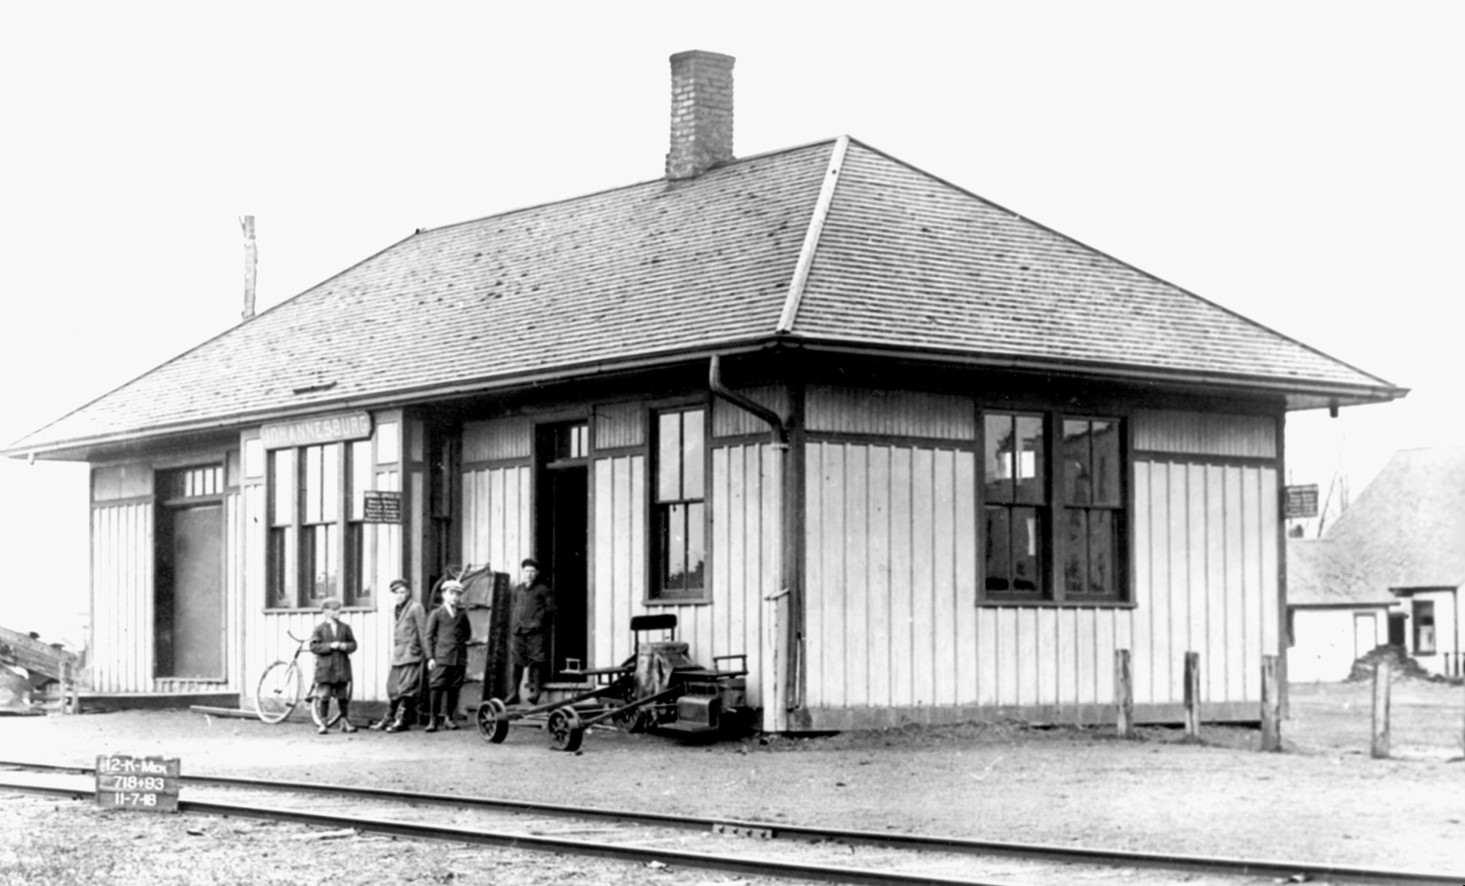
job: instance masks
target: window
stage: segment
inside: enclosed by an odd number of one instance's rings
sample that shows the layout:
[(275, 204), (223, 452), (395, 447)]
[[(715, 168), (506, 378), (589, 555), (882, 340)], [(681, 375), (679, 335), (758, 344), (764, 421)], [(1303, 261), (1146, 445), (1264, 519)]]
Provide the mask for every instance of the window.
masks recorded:
[(705, 440), (704, 435), (705, 411), (700, 408), (661, 412), (657, 415), (653, 502), (654, 534), (654, 579), (651, 597), (663, 600), (700, 600), (706, 596)]
[(1062, 458), (1063, 552), (1061, 564), (1064, 593), (1070, 599), (1089, 597), (1113, 599), (1117, 593), (1116, 564), (1118, 560), (1122, 507), (1119, 433), (1117, 420), (1064, 419), (1063, 424)]
[(1124, 599), (1122, 557), (1125, 524), (1121, 424), (1117, 418), (1062, 416), (1036, 412), (987, 412), (984, 416), (982, 503), (985, 599), (993, 601), (1115, 602)]
[(984, 496), (986, 569), (986, 587), (989, 597), (1009, 599), (1038, 598), (1043, 590), (1042, 572), (1045, 559), (1044, 540), (1048, 534), (1049, 521), (1043, 419), (1042, 415), (990, 413), (985, 418)]
[(338, 597), (347, 605), (361, 604), (371, 593), (364, 582), (365, 570), (364, 491), (371, 487), (372, 468), (369, 440), (273, 450), (269, 455), (268, 482), (271, 497), (269, 534), (267, 543), (269, 604), (278, 608), (315, 607), (328, 597)]

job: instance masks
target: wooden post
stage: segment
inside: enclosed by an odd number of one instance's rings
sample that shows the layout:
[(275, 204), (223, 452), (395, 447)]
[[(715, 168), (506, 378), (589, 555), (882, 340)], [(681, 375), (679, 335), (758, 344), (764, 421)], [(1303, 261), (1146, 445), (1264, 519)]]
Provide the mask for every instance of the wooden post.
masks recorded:
[(243, 320), (250, 320), (255, 314), (257, 270), (257, 249), (255, 235), (255, 216), (247, 215), (240, 219), (244, 240), (245, 261), (244, 268), (244, 302), (241, 314)]
[(1390, 710), (1391, 666), (1388, 660), (1380, 659), (1375, 666), (1373, 690), (1371, 757), (1378, 759), (1384, 759), (1390, 757)]
[(1131, 654), (1129, 649), (1116, 649), (1115, 654), (1115, 688), (1117, 715), (1116, 729), (1120, 738), (1133, 738), (1135, 734), (1133, 707), (1133, 680)]
[(1184, 659), (1184, 694), (1185, 728), (1188, 735), (1194, 738), (1200, 738), (1200, 675), (1199, 652), (1186, 652)]
[(1278, 655), (1265, 655), (1262, 659), (1262, 686), (1261, 717), (1262, 725), (1261, 750), (1265, 752), (1277, 752), (1282, 749), (1280, 723), (1281, 719), (1279, 682), (1278, 677)]
[(60, 665), (59, 694), (60, 699), (59, 712), (62, 716), (68, 714), (68, 703), (72, 689), (69, 663), (64, 658)]

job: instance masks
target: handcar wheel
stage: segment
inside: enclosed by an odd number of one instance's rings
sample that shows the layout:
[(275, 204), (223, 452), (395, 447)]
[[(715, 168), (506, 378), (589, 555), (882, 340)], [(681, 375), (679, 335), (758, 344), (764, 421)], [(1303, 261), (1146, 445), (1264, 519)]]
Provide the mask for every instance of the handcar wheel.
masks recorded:
[(502, 743), (507, 737), (509, 729), (506, 706), (503, 701), (497, 698), (491, 698), (479, 706), (476, 719), (478, 731), (483, 739), (495, 744)]
[(572, 752), (578, 750), (582, 744), (585, 729), (577, 713), (571, 708), (561, 708), (551, 714), (547, 724), (553, 748), (557, 750)]

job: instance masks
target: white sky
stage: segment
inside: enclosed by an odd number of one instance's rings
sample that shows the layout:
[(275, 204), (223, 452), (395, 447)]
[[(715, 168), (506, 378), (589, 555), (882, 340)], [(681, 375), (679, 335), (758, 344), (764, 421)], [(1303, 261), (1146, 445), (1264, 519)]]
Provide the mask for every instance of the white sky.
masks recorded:
[[(1324, 485), (1341, 465), (1355, 495), (1395, 449), (1460, 441), (1459, 316), (1465, 175), (1461, 172), (1464, 3), (1141, 3), (629, 4), (341, 3), (130, 3), (0, 4), (0, 391), (0, 440), (7, 444), (237, 322), (242, 290), (241, 214), (257, 216), (260, 310), (293, 296), (414, 231), (661, 176), (666, 148), (670, 53), (696, 47), (736, 55), (736, 153), (750, 155), (845, 133), (1414, 392), (1401, 403), (1291, 418), (1287, 443), (1290, 480)], [(74, 466), (0, 462), (0, 625), (76, 637), (88, 581), (86, 472)]]

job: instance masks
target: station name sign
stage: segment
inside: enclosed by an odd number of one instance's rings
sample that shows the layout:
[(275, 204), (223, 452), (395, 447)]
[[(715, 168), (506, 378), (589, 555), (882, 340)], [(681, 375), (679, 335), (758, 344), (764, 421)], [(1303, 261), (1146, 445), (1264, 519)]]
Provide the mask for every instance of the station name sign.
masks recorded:
[(1289, 519), (1310, 518), (1318, 516), (1318, 487), (1315, 483), (1307, 485), (1290, 485), (1285, 487), (1285, 518)]
[(266, 449), (287, 448), (370, 438), (372, 431), (371, 416), (365, 411), (330, 415), (268, 424), (261, 427), (261, 439)]
[(96, 783), (95, 794), (98, 807), (117, 808), (156, 812), (178, 812), (180, 760), (176, 758), (98, 755), (95, 770)]

